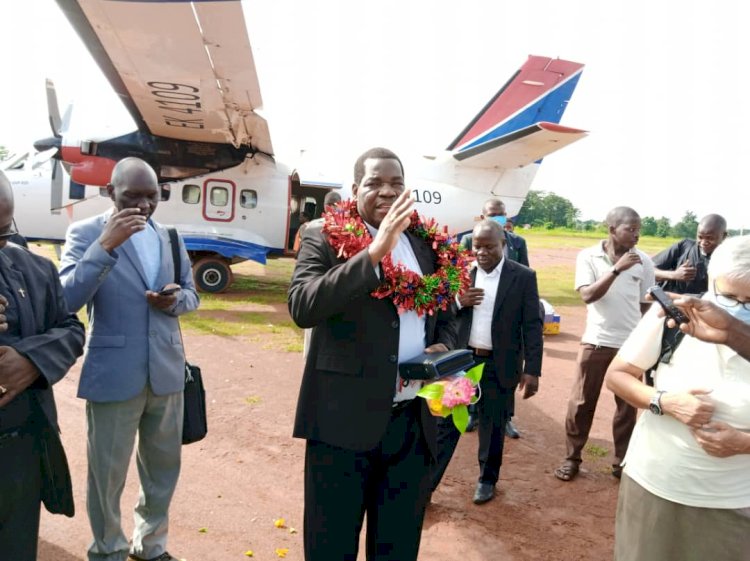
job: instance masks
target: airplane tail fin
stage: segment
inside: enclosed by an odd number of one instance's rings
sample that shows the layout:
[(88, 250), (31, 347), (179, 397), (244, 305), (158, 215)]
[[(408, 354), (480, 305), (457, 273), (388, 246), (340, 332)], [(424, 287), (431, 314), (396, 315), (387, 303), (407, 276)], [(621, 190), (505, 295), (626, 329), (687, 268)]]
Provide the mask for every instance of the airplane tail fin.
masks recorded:
[(577, 85), (584, 65), (574, 62), (531, 55), (526, 62), (486, 105), (448, 147), (457, 165), (481, 168), (509, 168), (520, 167), (539, 160), (545, 156), (585, 136), (586, 131), (562, 126), (558, 124)]

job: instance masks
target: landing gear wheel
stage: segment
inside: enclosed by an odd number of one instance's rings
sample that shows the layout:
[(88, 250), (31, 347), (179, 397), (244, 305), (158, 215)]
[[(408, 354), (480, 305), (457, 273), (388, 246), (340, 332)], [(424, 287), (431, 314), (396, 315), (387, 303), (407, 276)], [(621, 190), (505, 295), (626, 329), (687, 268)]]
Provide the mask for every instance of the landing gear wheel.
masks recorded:
[(211, 293), (220, 293), (225, 291), (233, 282), (233, 275), (230, 266), (224, 260), (217, 258), (204, 258), (193, 264), (193, 271), (194, 281), (199, 291)]

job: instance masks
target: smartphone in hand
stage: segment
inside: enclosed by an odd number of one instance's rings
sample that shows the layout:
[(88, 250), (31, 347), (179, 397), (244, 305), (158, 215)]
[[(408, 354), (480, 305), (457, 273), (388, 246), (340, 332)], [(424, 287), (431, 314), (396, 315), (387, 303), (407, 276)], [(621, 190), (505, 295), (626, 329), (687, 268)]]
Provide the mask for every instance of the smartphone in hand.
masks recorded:
[(672, 319), (678, 324), (688, 323), (689, 319), (676, 307), (671, 299), (663, 290), (660, 286), (656, 285), (648, 289), (647, 293), (653, 297), (655, 301), (659, 303), (664, 310), (667, 316)]
[(161, 296), (166, 296), (171, 295), (175, 293), (181, 289), (181, 287), (177, 286), (176, 287), (164, 288), (157, 293)]

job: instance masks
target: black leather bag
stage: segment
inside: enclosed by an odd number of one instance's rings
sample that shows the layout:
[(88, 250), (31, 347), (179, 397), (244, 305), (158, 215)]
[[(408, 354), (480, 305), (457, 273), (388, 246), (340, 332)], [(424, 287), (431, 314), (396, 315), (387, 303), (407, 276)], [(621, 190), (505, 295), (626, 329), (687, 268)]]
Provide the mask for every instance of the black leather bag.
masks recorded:
[(184, 444), (189, 444), (203, 439), (207, 433), (207, 423), (205, 393), (200, 367), (186, 362), (185, 367), (184, 412), (182, 442)]
[[(188, 444), (202, 440), (207, 433), (206, 397), (200, 368), (196, 365), (190, 363), (185, 360), (184, 410), (182, 444)], [(179, 243), (176, 229), (168, 228), (174, 267), (175, 284), (179, 284), (181, 265), (179, 250)]]

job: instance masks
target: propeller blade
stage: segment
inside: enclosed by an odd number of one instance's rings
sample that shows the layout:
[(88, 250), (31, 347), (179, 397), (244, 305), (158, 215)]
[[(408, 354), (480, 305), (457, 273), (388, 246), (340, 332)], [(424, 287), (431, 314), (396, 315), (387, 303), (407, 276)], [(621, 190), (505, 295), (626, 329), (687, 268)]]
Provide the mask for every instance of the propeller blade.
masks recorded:
[(62, 122), (60, 116), (59, 106), (55, 88), (53, 81), (49, 79), (46, 79), (46, 87), (48, 111), (50, 125), (54, 136), (59, 138), (61, 135)]
[(59, 131), (61, 136), (64, 136), (68, 130), (70, 125), (73, 109), (73, 105), (71, 102), (67, 107), (62, 120), (61, 127)]
[(64, 174), (59, 160), (54, 158), (51, 181), (51, 194), (50, 205), (52, 214), (60, 214), (63, 200), (63, 176)]

